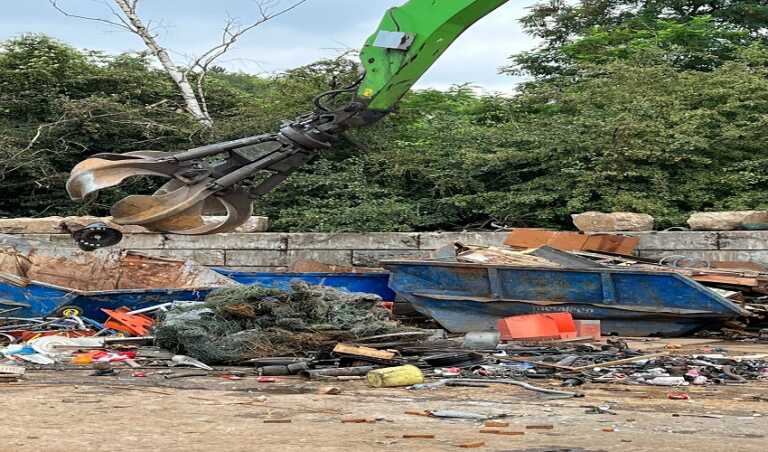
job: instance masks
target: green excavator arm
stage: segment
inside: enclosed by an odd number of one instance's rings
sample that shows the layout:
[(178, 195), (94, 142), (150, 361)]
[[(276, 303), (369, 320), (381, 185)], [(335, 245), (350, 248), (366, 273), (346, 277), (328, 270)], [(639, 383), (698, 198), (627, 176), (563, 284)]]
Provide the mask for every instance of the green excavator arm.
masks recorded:
[(461, 34), (478, 21), (506, 3), (509, 0), (411, 0), (401, 6), (393, 8), (387, 11), (378, 29), (366, 42), (360, 55), (366, 75), (357, 92), (359, 99), (365, 102), (368, 110), (389, 112)]
[[(140, 225), (157, 232), (191, 235), (213, 234), (233, 231), (249, 219), (252, 213), (252, 199), (271, 191), (297, 169), (334, 145), (344, 131), (376, 122), (391, 112), (400, 100), (466, 29), (509, 0), (410, 0), (401, 6), (388, 10), (378, 29), (366, 42), (361, 52), (364, 75), (352, 86), (323, 93), (315, 99), (316, 110), (288, 122), (277, 132), (175, 152), (140, 151), (123, 154), (97, 154), (75, 166), (66, 185), (72, 199), (81, 200), (103, 189), (116, 186), (131, 176), (151, 176), (164, 178), (168, 181), (153, 194), (128, 196), (114, 205), (111, 210), (114, 222), (123, 225)], [(327, 107), (324, 100), (352, 99), (340, 106)], [(112, 241), (95, 239), (88, 242), (90, 248), (105, 246)], [(205, 217), (213, 213), (222, 215), (217, 221)], [(98, 229), (93, 237), (106, 237)]]

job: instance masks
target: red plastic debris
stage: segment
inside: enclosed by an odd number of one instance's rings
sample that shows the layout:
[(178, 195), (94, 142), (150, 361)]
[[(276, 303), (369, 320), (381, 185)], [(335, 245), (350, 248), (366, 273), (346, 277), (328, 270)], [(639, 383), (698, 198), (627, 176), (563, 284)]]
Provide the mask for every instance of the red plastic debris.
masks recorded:
[(576, 327), (571, 314), (566, 312), (560, 313), (553, 313), (526, 315), (509, 317), (499, 320), (497, 324), (497, 328), (501, 334), (501, 341), (528, 340), (543, 340), (569, 338), (576, 337)]
[(673, 400), (689, 400), (690, 398), (688, 394), (683, 392), (672, 392), (668, 393), (668, 399)]
[(127, 314), (131, 310), (124, 307), (116, 310), (100, 309), (110, 317), (104, 324), (107, 328), (122, 332), (136, 336), (147, 336), (151, 327), (154, 323), (153, 319), (147, 316), (139, 314)]
[(134, 377), (141, 378), (147, 377), (147, 374), (144, 372), (135, 372), (131, 375)]
[(274, 383), (278, 381), (278, 379), (274, 377), (261, 376), (257, 378), (257, 382), (262, 383)]
[(601, 320), (575, 320), (576, 332), (577, 337), (591, 337), (598, 342), (601, 338)]
[(93, 362), (104, 362), (108, 363), (117, 362), (123, 362), (135, 359), (137, 354), (135, 351), (114, 352), (102, 351), (97, 351), (93, 352), (90, 352)]

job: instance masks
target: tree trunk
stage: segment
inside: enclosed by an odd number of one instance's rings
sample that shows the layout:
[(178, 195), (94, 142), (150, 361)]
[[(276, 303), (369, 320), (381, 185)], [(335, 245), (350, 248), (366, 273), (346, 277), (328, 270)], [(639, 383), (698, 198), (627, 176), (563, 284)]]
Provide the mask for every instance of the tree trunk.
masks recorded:
[(128, 0), (114, 0), (135, 30), (135, 33), (140, 36), (148, 48), (159, 61), (167, 74), (171, 77), (178, 87), (181, 95), (185, 102), (187, 111), (204, 126), (208, 128), (213, 127), (213, 122), (210, 116), (201, 106), (194, 89), (187, 76), (186, 72), (179, 69), (174, 63), (166, 49), (159, 45), (155, 38), (149, 31), (136, 13), (135, 10)]

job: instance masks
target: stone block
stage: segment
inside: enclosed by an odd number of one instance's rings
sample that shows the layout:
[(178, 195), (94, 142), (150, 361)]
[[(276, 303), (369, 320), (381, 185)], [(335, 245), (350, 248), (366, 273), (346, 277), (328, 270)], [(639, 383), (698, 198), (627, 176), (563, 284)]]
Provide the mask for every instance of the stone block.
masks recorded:
[(425, 259), (431, 257), (432, 251), (428, 250), (354, 250), (352, 256), (352, 263), (354, 266), (367, 267), (379, 267), (382, 260), (418, 259)]
[(573, 223), (580, 231), (587, 232), (609, 232), (632, 231), (636, 232), (653, 231), (655, 221), (653, 217), (646, 214), (626, 212), (615, 212), (611, 213), (595, 212), (586, 212), (572, 215)]
[(357, 249), (419, 249), (419, 235), (414, 233), (296, 233), (288, 235), (288, 245), (291, 250), (308, 249), (352, 250)]
[(283, 251), (287, 249), (287, 235), (276, 233), (229, 233), (225, 234), (220, 234), (204, 236), (195, 236), (167, 235), (161, 248), (170, 249), (211, 249), (234, 250), (268, 250)]
[(503, 246), (504, 241), (510, 232), (436, 232), (434, 233), (424, 233), (420, 234), (420, 249), (425, 250), (435, 250), (454, 243), (459, 242), (469, 245), (490, 246)]
[(646, 233), (628, 234), (641, 239), (637, 249), (642, 251), (647, 250), (717, 250), (718, 242), (718, 234), (715, 232), (659, 232), (655, 233)]
[(726, 231), (742, 229), (750, 229), (750, 226), (763, 226), (768, 225), (768, 211), (730, 211), (726, 212), (698, 212), (693, 214), (688, 220), (688, 224), (692, 230), (722, 231)]
[(225, 250), (225, 266), (248, 267), (273, 267), (288, 267), (288, 255), (286, 251), (268, 250)]

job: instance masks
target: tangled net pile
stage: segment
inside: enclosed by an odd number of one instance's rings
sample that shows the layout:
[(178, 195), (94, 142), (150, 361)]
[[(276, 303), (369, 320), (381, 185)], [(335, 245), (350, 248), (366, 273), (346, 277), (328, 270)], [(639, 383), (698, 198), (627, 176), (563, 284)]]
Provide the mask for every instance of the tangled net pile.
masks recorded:
[(353, 294), (322, 286), (311, 286), (303, 282), (294, 282), (291, 293), (257, 286), (245, 286), (219, 289), (208, 296), (204, 305), (177, 308), (166, 313), (155, 333), (158, 345), (173, 352), (185, 354), (210, 364), (235, 363), (257, 357), (295, 355), (307, 351), (315, 351), (338, 341), (407, 330), (389, 319), (389, 311), (377, 306), (380, 297), (370, 294)]

